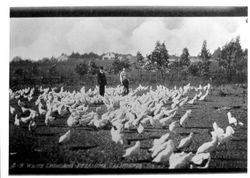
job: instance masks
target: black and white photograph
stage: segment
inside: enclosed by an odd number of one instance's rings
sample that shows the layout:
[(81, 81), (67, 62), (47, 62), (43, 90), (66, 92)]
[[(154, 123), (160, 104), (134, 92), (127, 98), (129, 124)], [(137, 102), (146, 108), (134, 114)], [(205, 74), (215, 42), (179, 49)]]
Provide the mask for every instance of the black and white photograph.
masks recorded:
[(9, 26), (10, 43), (9, 56), (9, 123), (8, 167), (9, 175), (18, 175), (115, 174), (128, 174), (225, 173), (247, 173), (247, 131), (248, 121), (247, 117), (248, 61), (248, 6), (199, 7), (194, 5), (189, 7), (146, 6), (114, 7), (10, 7)]

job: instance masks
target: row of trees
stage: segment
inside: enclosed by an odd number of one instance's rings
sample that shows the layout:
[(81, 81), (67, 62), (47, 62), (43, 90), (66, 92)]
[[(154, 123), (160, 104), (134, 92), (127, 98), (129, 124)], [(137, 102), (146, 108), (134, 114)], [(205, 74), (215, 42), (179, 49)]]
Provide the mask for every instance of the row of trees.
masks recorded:
[[(97, 64), (93, 61), (90, 61), (89, 64), (87, 64), (84, 62), (81, 63), (76, 65), (75, 68), (75, 72), (81, 76), (82, 77), (88, 74), (93, 75), (97, 74), (98, 70), (100, 66), (96, 65)], [(116, 74), (118, 73), (124, 68), (130, 69), (131, 65), (128, 59), (120, 60), (116, 57), (114, 61), (109, 65), (106, 67), (106, 71), (110, 74)]]
[(216, 72), (226, 77), (229, 82), (231, 81), (234, 75), (247, 75), (247, 49), (243, 50), (240, 44), (240, 37), (235, 38), (237, 39), (232, 39), (229, 43), (225, 44), (222, 48), (218, 48), (213, 55), (210, 52), (207, 48), (207, 42), (203, 40), (201, 51), (198, 55), (199, 62), (191, 64), (190, 59), (190, 55), (188, 49), (184, 48), (178, 60), (173, 61), (175, 62), (170, 62), (168, 52), (164, 43), (157, 42), (154, 50), (148, 55), (144, 58), (142, 54), (139, 51), (136, 56), (136, 67), (138, 70), (138, 72), (141, 76), (142, 70), (146, 70), (155, 71), (159, 72), (163, 79), (165, 74), (173, 73), (177, 73), (177, 77), (179, 79), (180, 73), (184, 73), (184, 77), (188, 73), (206, 78), (212, 78), (213, 74), (210, 69), (211, 62), (211, 58), (215, 59), (219, 63), (219, 67)]
[[(191, 63), (190, 56), (188, 48), (184, 48), (181, 55), (175, 60), (169, 60), (174, 57), (169, 55), (165, 43), (157, 41), (154, 50), (148, 55), (144, 56), (139, 52), (137, 52), (136, 59), (133, 63), (126, 58), (121, 60), (117, 54), (114, 61), (104, 66), (107, 72), (111, 74), (118, 74), (124, 67), (133, 71), (134, 69), (138, 70), (138, 76), (141, 78), (144, 72), (148, 73), (157, 72), (164, 81), (166, 77), (169, 79), (173, 78), (178, 80), (187, 77), (188, 75), (199, 76), (209, 79), (214, 77), (214, 73), (211, 72), (211, 58), (216, 60), (219, 67), (216, 69), (217, 77), (220, 78), (224, 76), (230, 83), (234, 76), (244, 76), (246, 79), (247, 73), (247, 49), (243, 50), (240, 44), (240, 38), (232, 39), (232, 40), (221, 48), (216, 49), (212, 55), (207, 48), (207, 41), (203, 42), (200, 53), (198, 55), (199, 62)], [(45, 64), (49, 67), (43, 72), (53, 76), (57, 76), (58, 72), (54, 70), (58, 64), (64, 63), (64, 72), (68, 73), (68, 67), (72, 66), (70, 76), (73, 72), (81, 77), (85, 75), (95, 75), (98, 71), (100, 64), (96, 64), (93, 60), (82, 60), (83, 56), (88, 59), (94, 59), (99, 56), (94, 53), (84, 54), (74, 53), (74, 52), (69, 56), (70, 60), (62, 62), (53, 57), (50, 59), (44, 59), (37, 62), (33, 62), (30, 60), (22, 60), (17, 57), (11, 63), (17, 63), (17, 66), (25, 66), (22, 68), (17, 68), (13, 74), (20, 76), (28, 75), (41, 76), (40, 72), (38, 68)], [(72, 60), (80, 58), (81, 60)], [(30, 71), (24, 71), (28, 69)]]

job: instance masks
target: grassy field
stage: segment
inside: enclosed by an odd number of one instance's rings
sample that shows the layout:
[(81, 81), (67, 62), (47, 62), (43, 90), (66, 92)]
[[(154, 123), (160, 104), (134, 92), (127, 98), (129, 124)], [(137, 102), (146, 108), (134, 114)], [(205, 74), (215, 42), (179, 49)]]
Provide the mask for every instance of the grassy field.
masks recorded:
[[(136, 130), (125, 130), (125, 144), (122, 145), (112, 142), (110, 132), (110, 127), (102, 129), (98, 129), (90, 127), (76, 127), (73, 131), (72, 138), (67, 144), (63, 145), (58, 144), (59, 137), (68, 131), (67, 120), (68, 115), (63, 118), (57, 118), (50, 127), (45, 126), (43, 117), (38, 117), (36, 129), (32, 132), (28, 131), (27, 128), (14, 126), (14, 115), (10, 114), (9, 121), (9, 166), (10, 174), (17, 174), (25, 170), (29, 173), (36, 168), (43, 168), (42, 170), (53, 168), (69, 168), (71, 173), (88, 171), (97, 168), (101, 173), (103, 169), (122, 171), (138, 169), (142, 172), (144, 171), (172, 172), (166, 168), (167, 165), (160, 163), (152, 163), (152, 159), (148, 150), (152, 145), (153, 140), (168, 132), (168, 128), (154, 128), (151, 126), (146, 127), (142, 134), (138, 134)], [(192, 114), (185, 128), (178, 127), (179, 136), (178, 140), (186, 136), (191, 132), (194, 132), (194, 140), (189, 148), (183, 150), (195, 152), (202, 143), (209, 141), (211, 137), (209, 133), (212, 129), (212, 123), (215, 122), (224, 129), (228, 126), (227, 113), (229, 111), (245, 125), (237, 129), (232, 140), (225, 144), (220, 145), (216, 150), (211, 153), (211, 161), (208, 169), (200, 172), (215, 171), (220, 171), (227, 172), (234, 171), (247, 172), (247, 104), (246, 97), (243, 97), (243, 92), (241, 88), (231, 85), (222, 87), (213, 87), (206, 101), (199, 101), (194, 105), (184, 105), (178, 112), (175, 118), (177, 120), (184, 114), (187, 109), (192, 109)], [(128, 158), (122, 159), (125, 149), (133, 145), (137, 140), (141, 140), (141, 150), (139, 154)], [(15, 105), (15, 102), (10, 101), (10, 105)], [(90, 106), (94, 110), (96, 106)], [(44, 170), (43, 174), (49, 173)], [(228, 108), (223, 110), (223, 106)], [(185, 173), (189, 170), (183, 170)], [(67, 89), (73, 90), (72, 87)], [(59, 174), (64, 172), (57, 172)]]

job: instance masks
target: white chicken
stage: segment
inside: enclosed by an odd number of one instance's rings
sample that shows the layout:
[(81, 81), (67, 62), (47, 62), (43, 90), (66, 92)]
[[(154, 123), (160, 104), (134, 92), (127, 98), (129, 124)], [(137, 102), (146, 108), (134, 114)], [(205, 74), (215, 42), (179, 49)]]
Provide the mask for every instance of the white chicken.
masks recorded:
[(15, 118), (14, 125), (16, 126), (20, 126), (20, 118), (19, 120), (17, 115), (16, 113)]
[(188, 110), (187, 110), (185, 114), (181, 117), (180, 122), (180, 124), (182, 127), (185, 126), (186, 123), (192, 112), (192, 110), (190, 109)]
[(126, 149), (125, 153), (122, 157), (124, 158), (134, 155), (138, 154), (140, 150), (140, 144), (141, 146), (140, 141), (137, 141), (134, 146), (131, 147)]
[(71, 136), (71, 130), (68, 131), (63, 135), (59, 138), (59, 143), (64, 144), (68, 142), (70, 140)]
[(38, 106), (38, 111), (40, 115), (45, 115), (46, 114), (46, 110), (43, 109), (42, 107), (43, 107), (42, 103), (39, 103)]
[(173, 140), (168, 140), (170, 141), (166, 142), (168, 144), (164, 147), (166, 148), (158, 154), (153, 160), (153, 162), (164, 162), (168, 161), (170, 156), (174, 151), (175, 147), (174, 142)]
[(140, 125), (139, 123), (139, 126), (137, 128), (137, 132), (140, 134), (143, 132), (144, 128), (141, 123)]
[[(204, 169), (208, 168), (209, 164), (211, 160), (211, 156), (210, 153), (198, 153), (200, 154), (195, 154), (192, 158), (190, 162), (195, 165), (191, 165), (191, 168), (194, 168), (192, 167), (197, 168)], [(201, 166), (205, 160), (206, 162), (204, 163), (207, 163), (203, 166)]]
[(163, 135), (158, 139), (154, 139), (152, 148), (149, 149), (149, 151), (153, 151), (157, 146), (162, 144), (163, 143), (167, 141), (170, 136), (170, 135), (171, 134), (167, 133)]
[(204, 143), (198, 148), (196, 154), (203, 153), (209, 153), (213, 151), (217, 146), (218, 144), (218, 139), (217, 135), (213, 132), (212, 133), (212, 141)]
[(189, 168), (189, 165), (191, 158), (192, 160), (193, 154), (192, 152), (187, 153), (183, 152), (179, 153), (174, 153), (170, 155), (169, 160), (169, 169), (178, 169)]
[(161, 126), (165, 126), (171, 123), (172, 121), (172, 120), (176, 114), (177, 113), (175, 110), (175, 112), (170, 115), (170, 116), (163, 118), (160, 120), (158, 121), (163, 125)]
[(178, 126), (178, 122), (176, 121), (172, 122), (169, 126), (169, 131), (173, 133), (175, 133)]
[(55, 120), (55, 119), (56, 118), (51, 115), (52, 113), (50, 109), (49, 112), (48, 110), (45, 116), (45, 125), (48, 126), (51, 122)]
[(244, 124), (236, 119), (236, 118), (232, 116), (231, 112), (229, 112), (227, 113), (229, 124), (234, 124), (236, 126), (239, 124), (241, 126), (245, 125)]
[(193, 136), (194, 135), (193, 132), (191, 132), (188, 137), (183, 138), (180, 142), (178, 147), (176, 148), (181, 149), (182, 149), (189, 146), (192, 142)]
[(15, 113), (15, 108), (11, 106), (10, 107), (10, 113), (13, 114)]
[(189, 102), (188, 100), (188, 104), (194, 104), (194, 101), (197, 100), (198, 96), (196, 94)]
[(221, 144), (227, 142), (232, 138), (234, 133), (236, 132), (234, 130), (231, 126), (227, 126), (225, 134), (223, 130), (223, 133), (222, 133), (215, 132), (216, 135), (217, 133), (218, 140), (218, 144)]
[(206, 93), (202, 96), (199, 97), (199, 101), (204, 101), (208, 94), (209, 94), (209, 90), (206, 90)]
[(123, 144), (124, 143), (123, 140), (124, 134), (122, 133), (121, 132), (119, 129), (114, 129), (116, 128), (112, 127), (110, 133), (111, 133), (111, 137), (112, 141), (115, 141), (113, 142)]
[(155, 158), (153, 157), (155, 157), (168, 146), (169, 142), (169, 139), (168, 141), (164, 142), (161, 144), (156, 145), (153, 150), (153, 147), (152, 149), (152, 153), (151, 157)]

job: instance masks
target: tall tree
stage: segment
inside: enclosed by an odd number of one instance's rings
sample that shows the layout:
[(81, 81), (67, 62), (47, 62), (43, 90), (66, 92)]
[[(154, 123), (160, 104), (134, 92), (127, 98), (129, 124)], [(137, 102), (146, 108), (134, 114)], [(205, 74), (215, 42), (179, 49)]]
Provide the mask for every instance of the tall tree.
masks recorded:
[(207, 61), (211, 58), (211, 54), (207, 48), (207, 41), (205, 40), (204, 39), (203, 43), (200, 55), (199, 56), (203, 61)]
[(221, 58), (221, 49), (219, 46), (214, 52), (212, 56), (213, 59), (218, 60)]
[(234, 75), (237, 71), (238, 70), (236, 69), (241, 70), (242, 65), (241, 65), (244, 61), (244, 52), (242, 49), (240, 42), (240, 37), (236, 37), (238, 38), (232, 40), (227, 44), (223, 46), (221, 53), (221, 57), (219, 61), (219, 64), (221, 67), (226, 73), (228, 81), (231, 81), (232, 79), (233, 73)]
[(127, 68), (128, 69), (130, 68), (130, 64), (128, 59), (120, 60), (119, 61), (118, 57), (115, 57), (115, 59), (112, 64), (112, 71), (116, 74), (120, 72), (123, 68)]
[(142, 71), (144, 64), (144, 58), (142, 54), (138, 51), (136, 57), (136, 67), (138, 70), (138, 72), (141, 80), (142, 73), (141, 71)]
[(203, 43), (202, 47), (201, 52), (198, 56), (199, 57), (203, 60), (202, 61), (199, 66), (200, 75), (206, 77), (208, 77), (210, 73), (209, 72), (210, 63), (212, 63), (208, 60), (211, 58), (211, 54), (207, 48), (207, 43), (205, 39), (203, 42)]
[(160, 72), (162, 76), (162, 78), (164, 77), (164, 73), (165, 71), (168, 67), (169, 62), (168, 59), (169, 59), (168, 50), (166, 48), (165, 43), (161, 43), (158, 41), (157, 40), (156, 45), (154, 50), (148, 57), (149, 60), (152, 66), (153, 64), (159, 72), (160, 70)]
[(11, 62), (19, 62), (23, 60), (20, 56), (17, 56), (13, 58)]
[(184, 48), (182, 53), (180, 57), (180, 65), (183, 66), (187, 66), (187, 68), (190, 64), (189, 52), (187, 48)]

